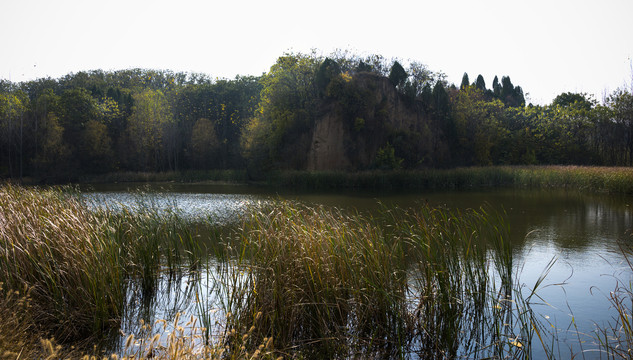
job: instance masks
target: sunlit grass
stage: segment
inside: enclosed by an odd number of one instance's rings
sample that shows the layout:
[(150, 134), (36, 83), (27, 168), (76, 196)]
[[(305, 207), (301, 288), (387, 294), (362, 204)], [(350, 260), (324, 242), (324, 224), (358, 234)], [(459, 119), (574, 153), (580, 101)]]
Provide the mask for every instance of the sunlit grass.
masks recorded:
[(47, 324), (59, 339), (76, 338), (85, 333), (97, 333), (109, 326), (109, 320), (120, 318), (123, 303), (121, 253), (119, 247), (103, 235), (107, 232), (107, 223), (89, 210), (74, 198), (56, 190), (44, 190), (34, 191), (8, 185), (0, 189), (0, 274), (8, 290), (29, 289), (31, 297), (31, 313), (37, 323)]

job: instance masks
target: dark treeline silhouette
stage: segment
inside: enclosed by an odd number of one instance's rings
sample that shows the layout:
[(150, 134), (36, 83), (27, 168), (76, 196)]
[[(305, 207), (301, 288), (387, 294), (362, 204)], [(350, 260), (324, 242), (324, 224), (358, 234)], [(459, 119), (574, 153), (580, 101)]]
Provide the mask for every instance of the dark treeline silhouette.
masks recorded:
[[(0, 81), (0, 178), (32, 177), (44, 181), (68, 181), (82, 175), (124, 171), (156, 172), (207, 169), (248, 169), (251, 176), (261, 176), (272, 169), (309, 169), (308, 155), (315, 148), (315, 125), (327, 116), (339, 118), (346, 132), (344, 153), (353, 160), (349, 170), (445, 167), (502, 164), (561, 164), (630, 166), (633, 162), (633, 93), (623, 89), (615, 91), (601, 104), (585, 94), (562, 93), (546, 106), (526, 105), (523, 89), (512, 84), (509, 76), (495, 77), (490, 89), (480, 74), (473, 83), (465, 73), (459, 88), (447, 82), (443, 76), (414, 61), (406, 65), (375, 55), (364, 57), (339, 52), (325, 58), (311, 54), (285, 54), (261, 77), (248, 76), (216, 80), (205, 75), (140, 69), (106, 72), (101, 70), (71, 74), (58, 79), (49, 78), (19, 83)], [(396, 126), (404, 110), (418, 122)]]

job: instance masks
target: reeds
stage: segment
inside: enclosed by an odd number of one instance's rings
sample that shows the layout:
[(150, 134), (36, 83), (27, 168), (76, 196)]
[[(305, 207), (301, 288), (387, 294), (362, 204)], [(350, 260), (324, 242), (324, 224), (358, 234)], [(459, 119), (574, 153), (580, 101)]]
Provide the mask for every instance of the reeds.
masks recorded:
[(547, 189), (552, 188), (561, 188), (595, 192), (633, 194), (633, 168), (617, 167), (548, 166), (492, 166), (490, 167), (478, 167), (447, 169), (436, 169), (401, 171), (332, 172), (285, 171), (271, 175), (268, 180), (270, 185), (286, 188), (313, 190), (350, 189), (411, 191), (416, 190), (462, 190), (505, 187)]
[[(268, 208), (254, 211), (237, 235), (241, 243), (233, 249), (237, 260), (225, 268), (225, 273), (242, 273), (227, 296), (229, 300), (227, 311), (234, 315), (227, 329), (255, 329), (252, 339), (256, 341), (273, 336), (279, 349), (297, 349), (307, 357), (355, 357), (361, 354), (377, 354), (392, 358), (406, 357), (413, 353), (426, 358), (478, 357), (499, 352), (517, 354), (524, 352), (522, 347), (508, 345), (520, 337), (516, 332), (532, 330), (509, 326), (508, 319), (516, 309), (516, 303), (512, 302), (511, 259), (506, 229), (485, 211), (454, 212), (422, 205), (415, 210), (387, 209), (378, 217), (347, 213), (321, 207), (308, 207), (293, 203), (281, 202)], [(503, 311), (496, 311), (504, 300), (508, 304)], [(495, 265), (499, 275), (496, 282), (492, 277)], [(263, 314), (256, 327), (254, 320), (259, 313)]]
[(48, 324), (59, 339), (75, 338), (86, 332), (95, 333), (108, 326), (108, 321), (119, 317), (122, 310), (123, 298), (120, 260), (121, 256), (118, 247), (100, 235), (104, 231), (106, 223), (72, 197), (56, 190), (31, 191), (24, 188), (8, 185), (0, 188), (0, 275), (8, 289), (30, 289), (32, 313), (36, 323)]
[(138, 283), (146, 296), (154, 297), (157, 280), (165, 273), (173, 275), (177, 271), (195, 268), (204, 251), (189, 232), (191, 226), (175, 213), (160, 211), (148, 201), (141, 201), (135, 210), (90, 209), (70, 188), (31, 189), (10, 185), (0, 186), (0, 278), (8, 291), (30, 290), (30, 315), (36, 325), (60, 341), (83, 340), (87, 334), (97, 336), (118, 325), (123, 315), (131, 283)]
[[(616, 313), (611, 322), (598, 326), (598, 340), (600, 344), (600, 348), (607, 359), (630, 359), (633, 355), (633, 282), (630, 280), (617, 279), (617, 284), (614, 290), (609, 293), (609, 300)], [(629, 242), (628, 244), (621, 244), (621, 250), (625, 256), (628, 268), (633, 271), (633, 248)]]
[[(116, 327), (137, 295), (149, 299), (156, 296), (162, 280), (186, 277), (195, 283), (187, 295), (207, 301), (197, 303), (198, 316), (190, 320), (188, 330), (176, 321), (165, 322), (137, 339), (135, 352), (128, 351), (129, 358), (169, 358), (173, 353), (185, 358), (228, 358), (293, 356), (306, 358), (407, 357), (436, 358), (531, 357), (533, 345), (547, 347), (550, 341), (532, 314), (530, 300), (513, 277), (515, 269), (504, 216), (487, 208), (459, 211), (420, 205), (413, 209), (386, 208), (374, 215), (281, 201), (251, 208), (238, 226), (191, 224), (176, 212), (156, 208), (150, 195), (139, 195), (138, 205), (133, 209), (93, 209), (66, 189), (28, 189), (7, 184), (0, 188), (0, 274), (3, 284), (0, 290), (0, 314), (8, 325), (0, 324), (0, 346), (33, 333), (54, 338), (64, 344), (87, 333), (95, 335)], [(605, 333), (604, 348), (616, 357), (626, 353), (633, 345), (631, 333), (630, 292), (615, 292), (613, 302), (620, 315), (616, 331)], [(199, 236), (214, 238), (217, 259), (211, 259)], [(39, 343), (22, 341), (22, 348), (36, 348), (47, 357)], [(20, 352), (19, 347), (5, 348), (10, 356)], [(204, 316), (219, 307), (219, 317)], [(51, 346), (55, 354), (63, 350)]]
[(6, 289), (3, 283), (0, 283), (0, 324), (0, 359), (16, 359), (20, 357), (27, 358), (33, 354), (27, 349), (32, 349), (36, 348), (38, 339), (30, 336), (36, 329), (32, 318), (30, 315), (30, 295), (26, 292), (15, 291)]

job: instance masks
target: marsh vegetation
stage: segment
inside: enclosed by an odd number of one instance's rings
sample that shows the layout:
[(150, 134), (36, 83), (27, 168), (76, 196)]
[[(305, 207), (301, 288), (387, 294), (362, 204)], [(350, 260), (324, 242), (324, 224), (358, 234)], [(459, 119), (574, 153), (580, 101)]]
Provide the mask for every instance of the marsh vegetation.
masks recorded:
[[(545, 301), (538, 294), (550, 266), (529, 287), (519, 281), (517, 271), (521, 266), (513, 248), (505, 215), (490, 207), (462, 210), (421, 203), (409, 209), (384, 205), (372, 213), (280, 200), (247, 203), (234, 221), (222, 222), (185, 216), (177, 208), (158, 206), (153, 195), (134, 194), (134, 206), (94, 206), (74, 188), (42, 189), (3, 185), (0, 198), (0, 273), (2, 277), (0, 312), (5, 320), (0, 327), (0, 347), (5, 358), (88, 355), (137, 358), (189, 358), (302, 357), (306, 358), (376, 356), (391, 358), (497, 358), (564, 357), (556, 332), (534, 309)], [(623, 281), (611, 295), (615, 318), (595, 336), (596, 348), (607, 357), (625, 356), (630, 346), (630, 290)], [(152, 303), (167, 301), (161, 313), (151, 313)], [(581, 344), (568, 352), (583, 353)]]

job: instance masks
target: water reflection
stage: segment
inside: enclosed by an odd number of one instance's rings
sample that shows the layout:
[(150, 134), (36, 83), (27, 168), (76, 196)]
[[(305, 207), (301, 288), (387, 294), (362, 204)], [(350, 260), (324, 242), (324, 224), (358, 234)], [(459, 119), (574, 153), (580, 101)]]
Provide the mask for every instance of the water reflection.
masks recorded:
[[(499, 211), (506, 213), (511, 230), (516, 278), (526, 291), (530, 291), (539, 278), (545, 276), (534, 307), (543, 321), (552, 323), (551, 334), (561, 342), (559, 357), (568, 359), (572, 345), (572, 352), (598, 348), (593, 336), (596, 327), (612, 320), (615, 314), (608, 301), (608, 295), (615, 287), (618, 279), (627, 283), (631, 278), (631, 271), (620, 250), (621, 243), (631, 244), (630, 232), (633, 227), (632, 197), (591, 195), (562, 191), (520, 191), (514, 190), (401, 194), (359, 193), (296, 193), (241, 186), (190, 186), (178, 184), (152, 192), (153, 206), (175, 210), (192, 219), (211, 219), (219, 223), (236, 221), (247, 207), (279, 198), (366, 212), (380, 211), (381, 206), (415, 207), (424, 202), (451, 208), (478, 208), (486, 204)], [(176, 284), (163, 282), (161, 292), (164, 299), (141, 300), (131, 295), (129, 301), (139, 305), (139, 312), (128, 318), (123, 330), (132, 332), (139, 319), (150, 321), (161, 318), (169, 320), (179, 311), (199, 313), (195, 306), (183, 300), (195, 290), (189, 278), (183, 277)], [(114, 208), (125, 205), (132, 208), (138, 204), (138, 194), (123, 187), (98, 188), (87, 195), (93, 205)], [(218, 299), (206, 299), (207, 312), (215, 308)], [(599, 358), (599, 352), (585, 352), (585, 358)], [(548, 273), (544, 273), (552, 260), (553, 265)], [(198, 293), (211, 294), (207, 289)], [(132, 289), (131, 294), (139, 294)], [(205, 280), (209, 285), (209, 276)]]
[(160, 211), (173, 211), (191, 221), (208, 220), (213, 223), (224, 224), (238, 220), (248, 207), (260, 205), (268, 199), (253, 195), (235, 194), (189, 193), (156, 192), (148, 193), (124, 192), (92, 192), (86, 194), (86, 199), (90, 205), (96, 208), (108, 208), (115, 211), (125, 208), (135, 210), (142, 206), (149, 206)]

